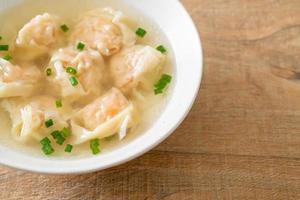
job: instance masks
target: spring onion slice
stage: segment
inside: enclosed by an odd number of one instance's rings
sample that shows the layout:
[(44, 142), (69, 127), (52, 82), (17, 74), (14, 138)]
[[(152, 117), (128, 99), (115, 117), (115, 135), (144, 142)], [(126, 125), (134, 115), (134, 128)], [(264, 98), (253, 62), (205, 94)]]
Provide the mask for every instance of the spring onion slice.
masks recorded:
[(52, 119), (48, 119), (50, 120), (45, 121), (45, 126), (48, 128), (54, 125), (54, 123)]
[(136, 31), (136, 35), (137, 35), (142, 38), (147, 34), (147, 31), (142, 28), (138, 28)]
[(8, 54), (6, 55), (2, 58), (8, 61), (10, 61), (12, 58), (12, 56)]
[(69, 27), (65, 24), (61, 25), (61, 28), (63, 32), (68, 32), (69, 31)]
[(75, 68), (71, 67), (67, 67), (66, 72), (70, 74), (75, 75), (77, 74), (77, 70)]
[(166, 48), (162, 45), (158, 46), (157, 48), (155, 48), (163, 54), (167, 53), (167, 52)]
[(154, 91), (155, 95), (157, 95), (163, 93), (163, 92), (167, 86), (171, 81), (172, 80), (172, 76), (171, 76), (167, 74), (163, 74), (160, 79), (154, 86)]
[(47, 68), (46, 70), (46, 74), (47, 76), (51, 76), (52, 74), (52, 69), (51, 68)]
[(60, 100), (56, 100), (56, 102), (55, 103), (57, 108), (61, 108), (62, 106), (62, 101)]
[(0, 45), (0, 51), (8, 51), (9, 49), (9, 45)]
[(73, 148), (74, 147), (70, 144), (66, 144), (68, 145), (66, 146), (64, 151), (68, 153), (71, 153)]
[(65, 139), (60, 131), (55, 131), (51, 133), (52, 136), (55, 140), (57, 144), (62, 145), (64, 143)]
[(51, 146), (51, 142), (49, 138), (47, 137), (46, 137), (40, 141), (40, 143), (42, 146), (42, 151), (43, 151), (45, 155), (49, 155), (53, 153), (54, 151), (53, 147)]
[(65, 127), (65, 129), (64, 127), (61, 131), (62, 135), (66, 138), (70, 136), (71, 134), (71, 133), (70, 129)]
[(77, 49), (81, 51), (83, 51), (85, 47), (85, 46), (86, 45), (81, 42), (80, 41), (77, 45)]
[(78, 81), (76, 77), (73, 76), (69, 78), (71, 85), (75, 87), (76, 86), (78, 85)]
[(100, 153), (99, 144), (99, 139), (94, 139), (90, 141), (90, 148), (93, 154), (95, 155)]

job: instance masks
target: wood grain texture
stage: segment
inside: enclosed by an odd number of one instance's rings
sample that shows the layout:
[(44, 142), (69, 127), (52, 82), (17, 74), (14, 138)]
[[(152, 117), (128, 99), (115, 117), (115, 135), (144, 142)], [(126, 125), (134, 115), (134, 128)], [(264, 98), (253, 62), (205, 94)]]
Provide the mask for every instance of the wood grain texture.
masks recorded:
[(53, 200), (59, 199), (104, 200), (206, 200), (214, 199), (225, 200), (279, 199), (286, 200), (300, 199), (300, 57), (300, 0), (182, 0), (198, 27), (201, 35), (204, 51), (205, 65), (203, 82), (199, 96), (192, 111), (184, 122), (173, 135), (155, 149), (141, 157), (121, 166), (91, 174), (72, 176), (51, 176), (34, 174), (2, 167), (0, 171), (0, 199)]

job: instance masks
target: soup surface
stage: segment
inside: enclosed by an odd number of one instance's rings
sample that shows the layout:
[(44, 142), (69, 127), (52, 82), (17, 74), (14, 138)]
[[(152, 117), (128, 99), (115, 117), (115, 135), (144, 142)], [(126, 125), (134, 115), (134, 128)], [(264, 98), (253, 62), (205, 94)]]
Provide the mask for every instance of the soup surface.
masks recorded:
[(84, 156), (101, 154), (126, 143), (142, 134), (159, 116), (166, 103), (172, 78), (172, 51), (160, 29), (140, 13), (118, 1), (74, 0), (46, 0), (42, 1), (28, 0), (2, 13), (0, 17), (1, 26), (0, 31), (1, 38), (0, 43), (0, 102), (1, 108), (0, 115), (1, 145), (7, 145), (15, 149), (37, 156), (43, 155), (52, 156)]

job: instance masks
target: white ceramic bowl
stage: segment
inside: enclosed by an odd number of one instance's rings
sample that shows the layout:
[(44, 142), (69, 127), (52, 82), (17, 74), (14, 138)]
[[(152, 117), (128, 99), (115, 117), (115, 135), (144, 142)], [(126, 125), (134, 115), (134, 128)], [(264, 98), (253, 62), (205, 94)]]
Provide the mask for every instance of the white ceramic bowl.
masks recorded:
[[(0, 163), (12, 167), (42, 173), (64, 174), (71, 173), (84, 173), (103, 169), (118, 165), (133, 159), (148, 151), (157, 145), (170, 135), (179, 125), (184, 119), (190, 110), (199, 90), (202, 74), (202, 52), (201, 45), (197, 31), (190, 17), (184, 8), (178, 0), (124, 0), (124, 2), (129, 4), (149, 17), (153, 21), (160, 26), (166, 35), (173, 49), (176, 61), (176, 76), (172, 84), (174, 84), (174, 89), (168, 104), (158, 120), (154, 123), (152, 127), (145, 132), (140, 136), (124, 146), (105, 154), (93, 157), (81, 158), (76, 160), (48, 159), (39, 158), (24, 154), (18, 152), (0, 145)], [(23, 0), (4, 0), (0, 2), (0, 10), (7, 6), (11, 6)]]

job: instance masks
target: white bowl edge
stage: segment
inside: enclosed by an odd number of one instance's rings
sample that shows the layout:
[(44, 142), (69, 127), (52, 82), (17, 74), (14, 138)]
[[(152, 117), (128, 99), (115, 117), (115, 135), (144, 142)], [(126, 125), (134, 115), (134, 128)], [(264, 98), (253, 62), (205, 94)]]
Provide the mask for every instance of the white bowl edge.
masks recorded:
[[(181, 107), (178, 107), (175, 114), (170, 116), (174, 112), (172, 107), (168, 105), (157, 122), (148, 130), (142, 136), (121, 148), (102, 156), (98, 156), (74, 160), (57, 160), (36, 158), (15, 152), (0, 146), (0, 163), (12, 167), (28, 171), (36, 172), (40, 173), (57, 174), (87, 173), (112, 167), (124, 163), (137, 157), (145, 153), (159, 144), (169, 136), (181, 123), (185, 118), (191, 109), (196, 98), (199, 90), (202, 77), (203, 65), (203, 57), (200, 38), (197, 29), (193, 23), (192, 19), (178, 0), (168, 0), (164, 1), (158, 0), (142, 0), (138, 1), (134, 0), (124, 0), (151, 17), (156, 22), (171, 19), (163, 18), (159, 18), (159, 12), (164, 12), (170, 15), (176, 13), (182, 17), (176, 16), (176, 23), (181, 26), (180, 33), (176, 26), (161, 27), (166, 34), (174, 50), (177, 67), (182, 67), (190, 65), (196, 69), (191, 69), (191, 73), (188, 77), (178, 74), (174, 91), (170, 101), (175, 99), (179, 99), (183, 102), (180, 102)], [(178, 34), (184, 35), (189, 37), (175, 43), (174, 47), (172, 40), (178, 38)], [(186, 51), (179, 51), (176, 46), (187, 47)], [(187, 82), (189, 83), (178, 85), (182, 82)], [(190, 58), (181, 60), (181, 57)], [(159, 22), (162, 24), (166, 24), (166, 22)], [(180, 73), (181, 69), (176, 72)], [(163, 8), (171, 8), (166, 10)], [(178, 56), (177, 52), (181, 53)], [(188, 63), (182, 63), (183, 61)], [(151, 132), (157, 134), (151, 134)]]

